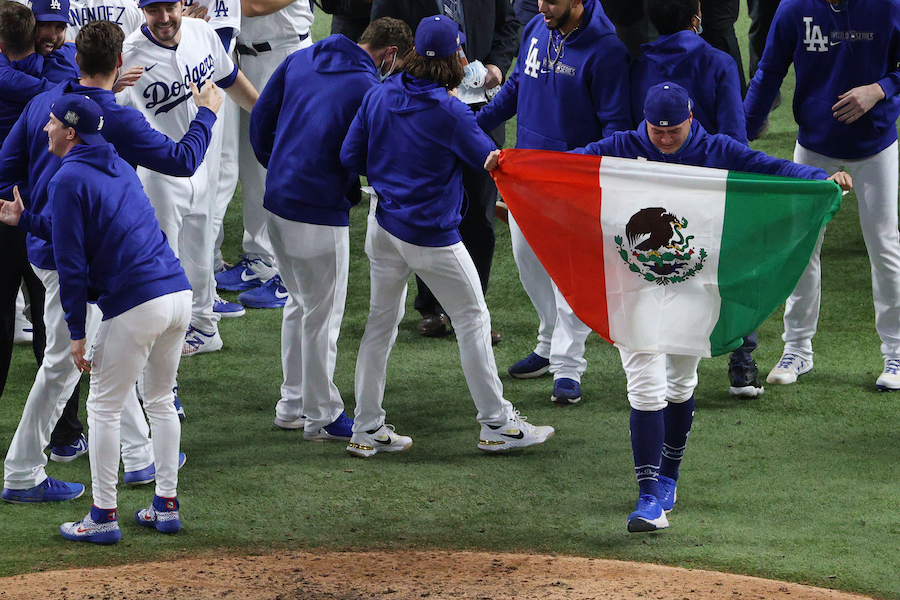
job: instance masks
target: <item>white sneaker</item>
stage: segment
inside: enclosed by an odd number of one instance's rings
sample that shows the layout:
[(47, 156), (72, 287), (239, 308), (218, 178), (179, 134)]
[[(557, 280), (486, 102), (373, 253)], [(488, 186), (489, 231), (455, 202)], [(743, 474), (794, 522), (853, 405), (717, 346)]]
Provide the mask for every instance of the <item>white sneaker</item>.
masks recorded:
[(223, 342), (218, 331), (212, 334), (207, 334), (192, 326), (190, 326), (186, 334), (182, 352), (182, 357), (191, 356), (198, 354), (217, 351), (223, 347)]
[(512, 416), (505, 425), (501, 426), (482, 425), (478, 448), (488, 452), (502, 452), (543, 443), (553, 435), (555, 431), (552, 426), (535, 426), (527, 422), (527, 417), (521, 416), (519, 411), (515, 411)]
[(277, 417), (274, 420), (274, 425), (280, 429), (289, 430), (304, 429), (306, 421), (306, 417), (301, 415), (298, 419), (290, 420), (281, 419)]
[(882, 373), (876, 380), (876, 386), (879, 391), (893, 391), (900, 390), (900, 358), (884, 358), (884, 369)]
[(770, 372), (766, 379), (767, 383), (787, 385), (795, 382), (799, 376), (812, 370), (814, 362), (810, 359), (805, 359), (798, 355), (793, 353), (785, 352), (775, 367)]
[(408, 450), (414, 441), (409, 437), (396, 434), (392, 425), (386, 424), (371, 432), (359, 432), (353, 434), (347, 448), (348, 453), (361, 457), (370, 457), (379, 452), (398, 452)]

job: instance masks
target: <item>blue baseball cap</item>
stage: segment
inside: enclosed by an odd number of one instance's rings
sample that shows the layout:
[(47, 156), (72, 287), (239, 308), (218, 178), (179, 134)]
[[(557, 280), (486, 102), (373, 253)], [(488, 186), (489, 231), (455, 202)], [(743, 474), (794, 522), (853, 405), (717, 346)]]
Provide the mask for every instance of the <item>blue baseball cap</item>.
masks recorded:
[(652, 86), (647, 93), (644, 105), (644, 114), (647, 122), (658, 127), (667, 127), (679, 125), (688, 119), (692, 111), (692, 102), (687, 91), (679, 85), (671, 82), (665, 82)]
[(100, 133), (104, 122), (102, 111), (95, 101), (86, 96), (78, 94), (65, 94), (52, 104), (50, 112), (66, 126), (74, 129), (79, 136), (85, 143), (90, 145), (107, 143), (105, 139)]
[(173, 4), (183, 0), (139, 0), (138, 4), (138, 8), (143, 8), (152, 4)]
[(31, 9), (37, 22), (61, 22), (68, 23), (70, 4), (69, 0), (33, 0), (31, 4)]
[(457, 23), (451, 18), (439, 15), (423, 18), (416, 29), (415, 40), (415, 49), (420, 56), (439, 59), (453, 55), (466, 40), (465, 35), (460, 31)]

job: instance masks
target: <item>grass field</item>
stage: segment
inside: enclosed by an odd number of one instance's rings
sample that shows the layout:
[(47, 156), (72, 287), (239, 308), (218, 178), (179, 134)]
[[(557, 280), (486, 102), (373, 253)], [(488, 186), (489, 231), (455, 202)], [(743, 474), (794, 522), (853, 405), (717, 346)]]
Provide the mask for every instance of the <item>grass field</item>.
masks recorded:
[[(459, 364), (455, 338), (428, 340), (415, 334), (417, 316), (410, 304), (390, 361), (385, 405), (390, 423), (416, 441), (410, 452), (363, 461), (348, 457), (342, 444), (304, 443), (301, 433), (272, 429), (280, 381), (280, 310), (258, 311), (221, 323), (224, 351), (183, 360), (178, 382), (186, 411), (182, 449), (189, 456), (178, 485), (185, 528), (173, 538), (129, 524), (129, 514), (149, 502), (153, 487), (119, 491), (124, 537), (115, 548), (73, 544), (57, 535), (60, 522), (82, 518), (90, 506), (89, 494), (75, 502), (37, 506), (0, 505), (0, 575), (178, 557), (209, 552), (251, 554), (283, 549), (439, 548), (534, 552), (621, 559), (744, 573), (900, 599), (900, 573), (895, 552), (900, 551), (898, 395), (876, 394), (873, 382), (883, 366), (874, 329), (868, 261), (859, 228), (854, 194), (848, 195), (825, 240), (822, 317), (815, 341), (815, 370), (790, 387), (769, 387), (759, 400), (735, 400), (727, 395), (726, 357), (701, 361), (697, 415), (679, 486), (679, 501), (669, 529), (652, 535), (627, 534), (624, 521), (636, 498), (629, 440), (625, 380), (616, 350), (595, 336), (589, 340), (582, 403), (566, 409), (549, 403), (551, 380), (514, 381), (505, 368), (532, 350), (538, 321), (517, 279), (506, 227), (498, 223), (498, 242), (488, 301), (494, 326), (505, 338), (495, 351), (507, 397), (534, 423), (556, 426), (557, 435), (543, 446), (510, 456), (488, 456), (476, 450), (478, 427)], [(351, 280), (335, 379), (352, 413), (354, 365), (368, 307), (368, 264), (362, 249), (366, 207), (358, 207), (351, 214)], [(0, 449), (7, 449), (35, 372), (32, 356), (19, 347), (0, 407)], [(791, 87), (785, 84), (785, 104), (773, 114), (772, 130), (755, 147), (788, 159), (796, 131), (790, 113)], [(761, 328), (757, 361), (766, 373), (780, 355), (781, 314), (774, 314)], [(48, 467), (53, 478), (89, 483), (87, 459)], [(237, 199), (228, 215), (225, 254), (232, 259), (239, 253), (240, 203)], [(326, 19), (319, 19), (316, 38), (322, 38)], [(743, 38), (748, 24), (741, 20), (738, 33)]]

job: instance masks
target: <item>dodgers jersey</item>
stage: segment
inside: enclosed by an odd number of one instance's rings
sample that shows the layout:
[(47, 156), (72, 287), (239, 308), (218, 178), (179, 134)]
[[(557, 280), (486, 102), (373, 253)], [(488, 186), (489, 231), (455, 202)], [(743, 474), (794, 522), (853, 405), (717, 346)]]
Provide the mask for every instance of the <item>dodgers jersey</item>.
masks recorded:
[(136, 0), (70, 0), (69, 23), (67, 30), (67, 39), (74, 40), (82, 27), (91, 21), (104, 20), (115, 23), (121, 27), (126, 36), (139, 29), (145, 21), (142, 11), (137, 6)]
[(176, 47), (166, 47), (155, 41), (145, 25), (126, 39), (123, 48), (123, 71), (135, 66), (144, 66), (144, 73), (134, 85), (117, 94), (117, 102), (133, 106), (143, 113), (152, 127), (176, 140), (181, 139), (198, 111), (188, 84), (192, 81), (199, 87), (209, 79), (223, 88), (230, 87), (236, 78), (238, 70), (212, 27), (202, 19), (184, 18), (181, 23), (181, 41)]
[(241, 24), (241, 36), (246, 44), (260, 43), (295, 38), (304, 34), (308, 34), (314, 18), (312, 13), (310, 0), (297, 0), (273, 14), (256, 17), (242, 17)]

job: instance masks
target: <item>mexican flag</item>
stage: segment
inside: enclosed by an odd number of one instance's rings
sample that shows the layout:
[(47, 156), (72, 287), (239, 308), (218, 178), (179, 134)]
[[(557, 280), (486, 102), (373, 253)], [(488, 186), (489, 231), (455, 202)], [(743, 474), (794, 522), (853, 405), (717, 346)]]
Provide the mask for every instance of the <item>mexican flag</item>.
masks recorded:
[(841, 190), (834, 182), (805, 180), (636, 160), (532, 150), (504, 150), (493, 177), (518, 226), (577, 316), (605, 339), (633, 351), (670, 353), (709, 357), (729, 352), (740, 345), (743, 337), (754, 331), (791, 294), (810, 258), (819, 233), (841, 206)]

